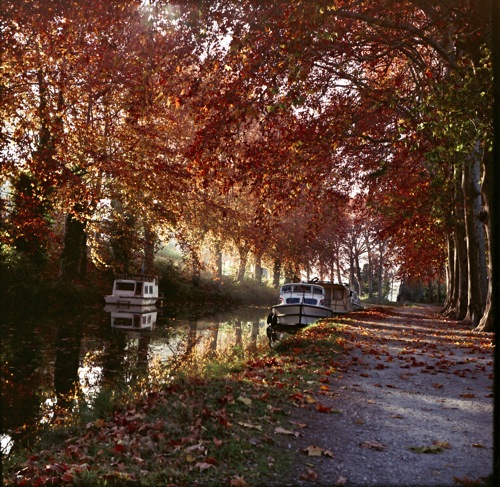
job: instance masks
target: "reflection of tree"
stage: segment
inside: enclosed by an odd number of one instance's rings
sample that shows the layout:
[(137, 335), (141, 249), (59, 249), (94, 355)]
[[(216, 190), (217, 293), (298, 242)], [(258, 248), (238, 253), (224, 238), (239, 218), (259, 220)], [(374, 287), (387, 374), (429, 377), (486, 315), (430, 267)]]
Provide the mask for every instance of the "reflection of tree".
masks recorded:
[(138, 340), (137, 349), (137, 363), (135, 371), (132, 378), (135, 379), (140, 379), (143, 374), (148, 370), (149, 347), (151, 340), (151, 334), (147, 331), (140, 333)]
[(1, 396), (2, 414), (2, 425), (4, 430), (8, 431), (37, 422), (40, 416), (41, 386), (44, 382), (40, 372), (42, 363), (41, 351), (44, 347), (39, 343), (41, 334), (32, 319), (19, 316), (16, 318), (18, 326), (13, 324), (2, 326), (0, 330), (2, 338), (2, 346), (0, 350), (2, 367), (2, 392)]
[(211, 334), (210, 349), (212, 354), (216, 354), (215, 353), (217, 349), (218, 338), (220, 323), (218, 319), (217, 320), (213, 325), (211, 328)]
[(237, 347), (241, 347), (243, 343), (242, 336), (242, 324), (240, 320), (236, 320), (235, 325), (235, 329), (236, 339), (235, 343)]
[(259, 333), (259, 327), (260, 323), (258, 319), (254, 320), (253, 320), (252, 324), (251, 339), (250, 345), (253, 349), (257, 348), (257, 340)]
[(70, 401), (69, 396), (71, 392), (75, 390), (75, 387), (78, 383), (78, 374), (82, 335), (82, 317), (78, 317), (73, 321), (62, 320), (59, 325), (57, 332), (56, 343), (56, 355), (54, 367), (54, 386), (59, 406), (64, 408), (68, 406)]
[(197, 328), (198, 322), (194, 320), (190, 320), (192, 321), (189, 321), (189, 328), (188, 333), (186, 337), (186, 349), (185, 354), (184, 354), (186, 358), (190, 356), (194, 350), (195, 347), (197, 343)]
[(127, 342), (126, 335), (120, 330), (113, 330), (110, 336), (102, 357), (102, 379), (104, 384), (114, 384), (122, 380), (125, 363), (126, 349)]

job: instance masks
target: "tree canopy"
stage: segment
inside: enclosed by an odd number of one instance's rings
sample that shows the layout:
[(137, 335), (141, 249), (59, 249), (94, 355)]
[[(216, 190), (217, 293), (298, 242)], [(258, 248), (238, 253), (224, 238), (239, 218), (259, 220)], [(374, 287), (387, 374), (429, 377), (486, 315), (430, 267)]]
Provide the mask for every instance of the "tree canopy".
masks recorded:
[(404, 280), (443, 281), (446, 274), (448, 314), (459, 319), (468, 318), (488, 327), (489, 209), (491, 194), (488, 178), (491, 146), (491, 98), (490, 23), (479, 0), (387, 0), (265, 0), (185, 0), (143, 3), (130, 0), (28, 2), (6, 1), (1, 13), (0, 145), (2, 196), (1, 242), (4, 259), (15, 251), (59, 260), (61, 278), (83, 278), (88, 256), (95, 266), (126, 270), (132, 266), (152, 267), (151, 250), (158, 240), (175, 236), (190, 261), (198, 268), (203, 265), (202, 248), (208, 244), (214, 255), (232, 247), (239, 260), (238, 278), (243, 278), (250, 257), (255, 258), (255, 277), (263, 264), (293, 273), (318, 269), (331, 279), (348, 273), (352, 286), (359, 286), (361, 277), (360, 252), (367, 252), (369, 264), (396, 271)]

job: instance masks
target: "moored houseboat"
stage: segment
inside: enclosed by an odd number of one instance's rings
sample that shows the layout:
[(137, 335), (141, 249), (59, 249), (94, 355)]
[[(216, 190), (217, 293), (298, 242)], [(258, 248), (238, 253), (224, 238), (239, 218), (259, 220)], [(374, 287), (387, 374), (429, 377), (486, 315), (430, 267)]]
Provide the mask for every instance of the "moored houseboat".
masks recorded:
[(281, 325), (306, 325), (323, 318), (331, 317), (336, 314), (351, 312), (354, 306), (361, 306), (356, 294), (351, 292), (346, 285), (331, 282), (314, 280), (306, 283), (287, 283), (280, 287), (279, 303), (273, 306), (267, 322), (272, 326)]
[(159, 276), (142, 274), (120, 274), (115, 277), (113, 285), (112, 294), (104, 296), (106, 304), (130, 307), (133, 306), (144, 306), (155, 305), (159, 300), (163, 299), (162, 293), (159, 292)]

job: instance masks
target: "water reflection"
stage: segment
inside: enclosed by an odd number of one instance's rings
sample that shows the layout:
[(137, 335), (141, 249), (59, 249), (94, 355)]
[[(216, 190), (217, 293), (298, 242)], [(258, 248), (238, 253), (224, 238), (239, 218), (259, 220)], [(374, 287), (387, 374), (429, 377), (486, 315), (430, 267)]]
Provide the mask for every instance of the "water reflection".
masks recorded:
[(78, 400), (90, 402), (105, 388), (125, 387), (147, 377), (149, 381), (155, 380), (155, 367), (160, 364), (191, 359), (202, 346), (214, 355), (228, 349), (235, 354), (266, 341), (266, 309), (252, 308), (238, 310), (201, 319), (178, 318), (155, 308), (146, 310), (122, 309), (91, 310), (74, 316), (70, 313), (40, 317), (25, 315), (14, 316), (0, 324), (2, 340), (3, 423), (4, 433), (19, 443), (27, 426), (57, 421), (60, 412), (77, 407)]
[(156, 325), (158, 313), (158, 309), (154, 306), (123, 307), (116, 305), (106, 305), (105, 311), (110, 314), (111, 320), (111, 327), (116, 328), (120, 328), (130, 330), (140, 330), (153, 329)]

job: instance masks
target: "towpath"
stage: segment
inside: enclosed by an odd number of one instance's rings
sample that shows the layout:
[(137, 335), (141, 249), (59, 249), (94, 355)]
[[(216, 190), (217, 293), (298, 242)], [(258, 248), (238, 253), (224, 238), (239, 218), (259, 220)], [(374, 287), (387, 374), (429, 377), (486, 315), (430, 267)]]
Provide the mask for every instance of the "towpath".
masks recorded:
[(430, 306), (397, 308), (372, 308), (351, 314), (339, 320), (346, 325), (344, 332), (346, 353), (337, 354), (339, 375), (330, 378), (326, 388), (313, 396), (326, 408), (295, 409), (293, 421), (302, 425), (300, 437), (290, 439), (288, 446), (297, 450), (297, 461), (284, 485), (367, 486), (438, 486), (483, 485), (482, 479), (492, 473), (493, 383), (492, 334), (474, 332), (471, 328), (442, 318), (438, 308)]

